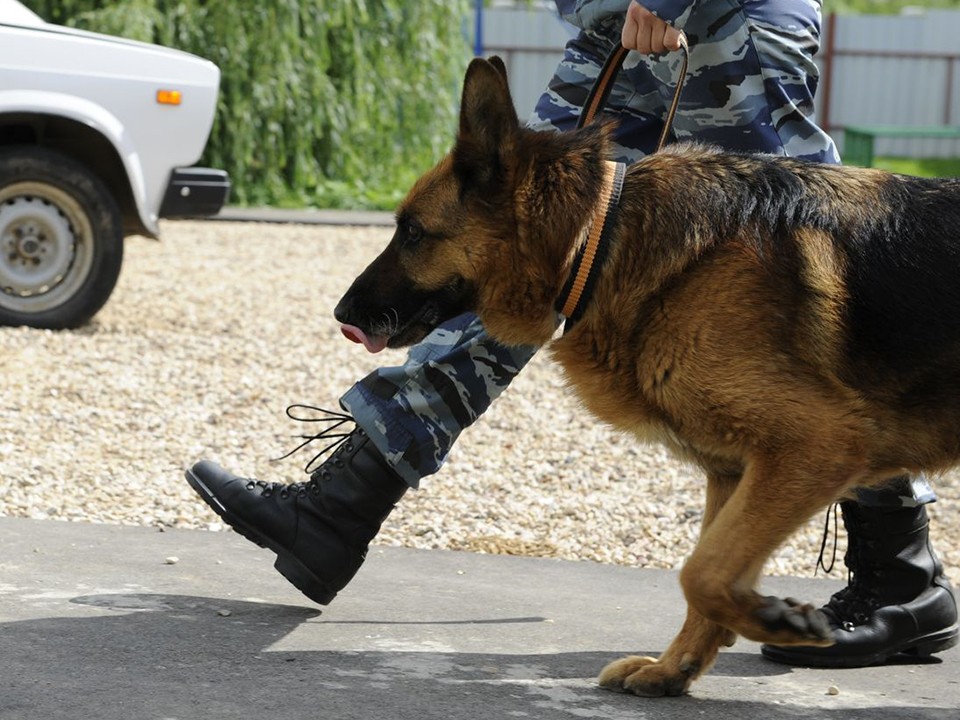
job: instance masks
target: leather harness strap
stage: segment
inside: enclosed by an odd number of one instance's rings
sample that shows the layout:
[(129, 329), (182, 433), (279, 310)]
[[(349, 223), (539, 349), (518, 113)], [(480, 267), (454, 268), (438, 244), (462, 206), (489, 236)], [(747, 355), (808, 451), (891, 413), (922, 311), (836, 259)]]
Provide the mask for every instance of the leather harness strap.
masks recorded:
[[(566, 318), (564, 333), (568, 332), (583, 314), (597, 280), (598, 270), (602, 268), (609, 251), (609, 240), (615, 223), (626, 168), (625, 164), (606, 161), (605, 172), (594, 220), (586, 240), (578, 250), (575, 256), (568, 279), (555, 305), (556, 309)], [(608, 56), (589, 94), (577, 124), (578, 129), (592, 121), (605, 103), (613, 86), (613, 82), (629, 51), (620, 44)], [(683, 54), (681, 71), (671, 105), (665, 118), (663, 127), (655, 152), (660, 151), (667, 142), (678, 105), (688, 67), (689, 49), (685, 35), (680, 33), (680, 43)]]

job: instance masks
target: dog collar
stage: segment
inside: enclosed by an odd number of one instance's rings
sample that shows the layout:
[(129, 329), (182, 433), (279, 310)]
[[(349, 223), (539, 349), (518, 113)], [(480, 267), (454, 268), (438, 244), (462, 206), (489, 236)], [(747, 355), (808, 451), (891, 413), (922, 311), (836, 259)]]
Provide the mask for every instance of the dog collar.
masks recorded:
[(598, 276), (608, 256), (610, 242), (617, 215), (626, 167), (624, 163), (606, 161), (597, 212), (586, 240), (577, 251), (572, 264), (570, 274), (555, 304), (556, 310), (565, 318), (564, 333), (569, 332), (582, 316), (594, 290)]

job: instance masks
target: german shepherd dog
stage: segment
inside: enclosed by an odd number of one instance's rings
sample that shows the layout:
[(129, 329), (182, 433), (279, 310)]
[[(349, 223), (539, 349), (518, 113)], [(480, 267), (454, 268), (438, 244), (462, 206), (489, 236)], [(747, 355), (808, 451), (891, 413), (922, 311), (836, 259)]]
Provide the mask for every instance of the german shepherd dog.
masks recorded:
[(831, 628), (812, 605), (761, 595), (755, 590), (764, 562), (777, 547), (813, 515), (859, 486), (877, 486), (902, 473), (943, 470), (960, 462), (960, 180), (919, 179), (868, 169), (815, 164), (783, 157), (728, 153), (695, 144), (674, 144), (627, 169), (607, 256), (584, 312), (569, 332), (558, 334), (555, 305), (597, 210), (612, 126), (604, 122), (566, 133), (535, 132), (519, 125), (500, 60), (474, 59), (466, 72), (456, 146), (417, 182), (398, 209), (396, 233), (382, 254), (355, 280), (334, 313), (372, 348), (405, 346), (420, 340), (440, 322), (469, 310), (477, 314), (493, 337), (506, 344), (547, 344), (583, 403), (601, 420), (646, 440), (659, 441), (704, 470), (708, 482), (699, 543), (679, 574), (689, 610), (681, 630), (660, 658), (626, 657), (603, 668), (599, 681), (603, 687), (644, 695), (678, 695), (713, 664), (720, 647), (739, 636), (774, 645), (831, 645)]

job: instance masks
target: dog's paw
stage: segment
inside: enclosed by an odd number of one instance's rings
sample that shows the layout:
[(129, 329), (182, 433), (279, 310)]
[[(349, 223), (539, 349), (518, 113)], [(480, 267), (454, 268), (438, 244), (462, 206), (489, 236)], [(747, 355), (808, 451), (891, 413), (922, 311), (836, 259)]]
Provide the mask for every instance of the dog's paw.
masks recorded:
[(674, 668), (651, 657), (627, 656), (605, 666), (597, 681), (601, 687), (618, 692), (630, 693), (644, 697), (678, 696), (686, 693), (691, 683), (701, 673), (701, 664), (690, 655), (685, 655)]
[(755, 617), (767, 633), (776, 638), (777, 644), (798, 644), (818, 646), (829, 646), (834, 642), (830, 625), (825, 615), (813, 606), (791, 598), (782, 599), (772, 596), (762, 597), (760, 604), (754, 612)]

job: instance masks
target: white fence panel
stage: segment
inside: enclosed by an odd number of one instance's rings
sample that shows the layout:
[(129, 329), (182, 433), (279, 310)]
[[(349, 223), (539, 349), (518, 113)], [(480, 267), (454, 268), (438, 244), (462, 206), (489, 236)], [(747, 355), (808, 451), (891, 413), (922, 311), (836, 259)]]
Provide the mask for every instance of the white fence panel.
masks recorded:
[[(836, 32), (832, 48), (826, 43), (824, 51), (833, 55), (832, 73), (828, 82), (830, 93), (829, 130), (842, 142), (842, 127), (850, 125), (892, 125), (915, 126), (960, 125), (960, 11), (931, 10), (919, 14), (903, 16), (840, 16), (836, 18)], [(904, 139), (877, 139), (875, 150), (877, 154), (923, 157), (936, 156), (960, 156), (960, 140)]]
[(511, 90), (520, 119), (527, 117), (532, 111), (563, 55), (563, 48), (575, 30), (561, 20), (550, 3), (549, 7), (537, 6), (511, 8), (495, 7), (485, 12), (484, 55), (500, 55), (506, 64)]

